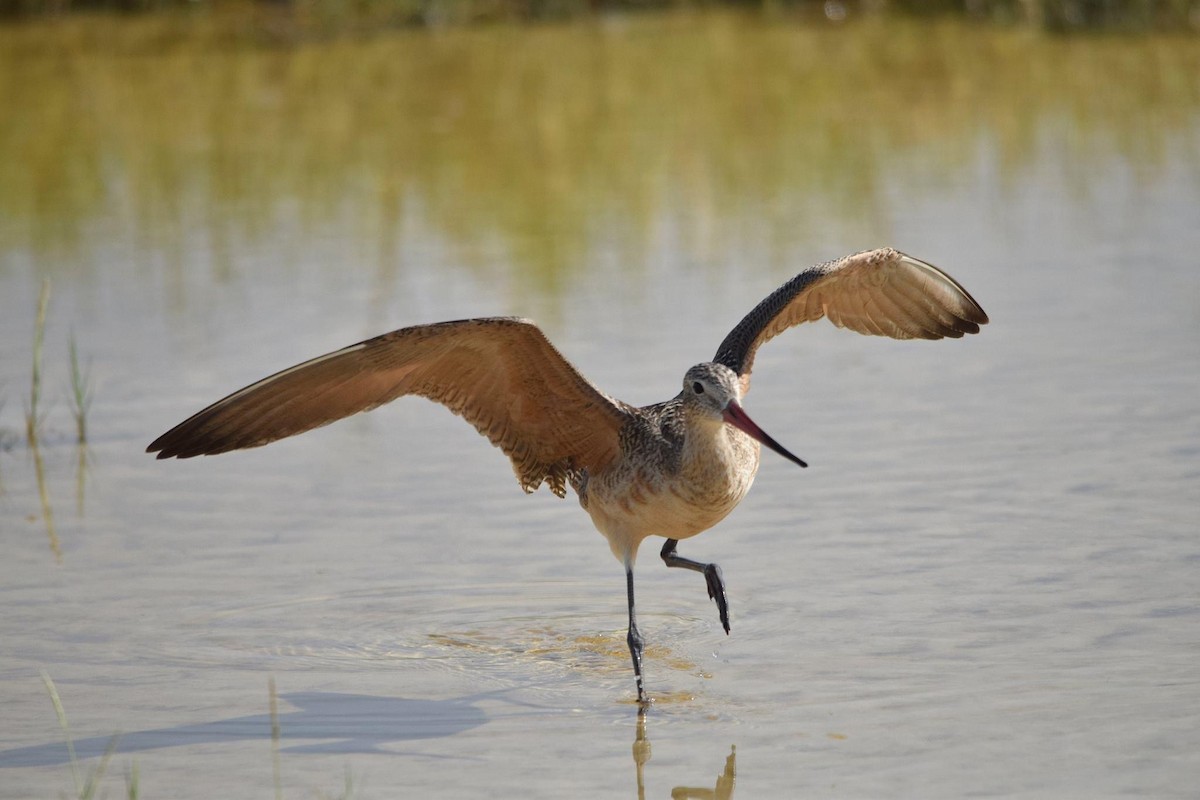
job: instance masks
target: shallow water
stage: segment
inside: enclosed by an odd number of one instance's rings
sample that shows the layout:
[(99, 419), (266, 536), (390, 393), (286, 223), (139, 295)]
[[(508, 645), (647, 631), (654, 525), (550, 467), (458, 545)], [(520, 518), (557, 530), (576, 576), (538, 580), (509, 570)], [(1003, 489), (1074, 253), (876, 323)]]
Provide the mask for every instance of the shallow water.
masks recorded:
[[(267, 677), (278, 687), (278, 781), (288, 794), (340, 793), (348, 773), (356, 796), (666, 796), (680, 786), (739, 796), (1191, 796), (1200, 774), (1200, 269), (1200, 58), (1189, 40), (1059, 40), (960, 26), (813, 28), (720, 15), (616, 19), (603, 24), (396, 35), (275, 50), (113, 52), (86, 45), (66, 58), (6, 62), (0, 141), (9, 157), (0, 170), (0, 606), (0, 797), (44, 797), (72, 791), (68, 753), (39, 669), (55, 679), (85, 773), (121, 732), (104, 787), (117, 795), (135, 762), (142, 797), (262, 796), (275, 783)], [(657, 700), (640, 737), (624, 640), (622, 571), (574, 501), (520, 493), (504, 457), (446, 411), (415, 399), (256, 451), (162, 463), (142, 453), (149, 440), (211, 400), (286, 365), (396, 326), (484, 314), (529, 315), (603, 389), (635, 404), (662, 400), (755, 301), (809, 263), (886, 243), (933, 261), (964, 283), (993, 317), (981, 335), (960, 341), (903, 343), (853, 336), (825, 324), (787, 333), (760, 352), (747, 407), (759, 424), (812, 465), (804, 472), (768, 453), (750, 496), (723, 525), (681, 545), (684, 555), (721, 563), (730, 591), (733, 635), (725, 637), (698, 576), (666, 570), (648, 549), (637, 570), (648, 687)], [(44, 412), (38, 460), (22, 439), (37, 292), (50, 276)], [(81, 461), (70, 413), (67, 344), (72, 334), (91, 376), (90, 439)]]

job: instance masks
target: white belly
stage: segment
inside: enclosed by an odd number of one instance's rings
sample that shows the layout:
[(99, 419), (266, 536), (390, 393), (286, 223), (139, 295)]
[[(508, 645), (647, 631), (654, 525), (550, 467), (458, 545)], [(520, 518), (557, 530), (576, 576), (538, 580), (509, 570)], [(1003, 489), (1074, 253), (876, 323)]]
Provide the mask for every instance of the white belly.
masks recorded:
[(691, 537), (715, 525), (726, 517), (748, 492), (757, 470), (759, 450), (758, 444), (740, 432), (726, 426), (723, 435), (703, 449), (686, 449), (678, 473), (670, 476), (649, 468), (622, 467), (604, 472), (588, 482), (585, 507), (598, 530), (605, 535), (615, 556), (621, 561), (632, 564), (641, 541), (650, 536), (678, 539)]

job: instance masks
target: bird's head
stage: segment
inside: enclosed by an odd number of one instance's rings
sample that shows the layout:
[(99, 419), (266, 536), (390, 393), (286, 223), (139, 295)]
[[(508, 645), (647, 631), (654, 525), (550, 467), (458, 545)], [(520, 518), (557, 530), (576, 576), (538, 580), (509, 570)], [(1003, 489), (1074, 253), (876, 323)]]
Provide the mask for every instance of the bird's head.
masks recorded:
[(787, 450), (755, 424), (741, 407), (741, 383), (737, 373), (720, 363), (706, 362), (692, 367), (685, 373), (681, 398), (686, 407), (711, 420), (719, 420), (740, 430), (801, 467), (807, 467), (806, 463)]
[(720, 419), (731, 402), (737, 404), (742, 396), (739, 378), (733, 370), (721, 364), (710, 362), (705, 362), (691, 367), (684, 376), (682, 398), (686, 404), (711, 419)]

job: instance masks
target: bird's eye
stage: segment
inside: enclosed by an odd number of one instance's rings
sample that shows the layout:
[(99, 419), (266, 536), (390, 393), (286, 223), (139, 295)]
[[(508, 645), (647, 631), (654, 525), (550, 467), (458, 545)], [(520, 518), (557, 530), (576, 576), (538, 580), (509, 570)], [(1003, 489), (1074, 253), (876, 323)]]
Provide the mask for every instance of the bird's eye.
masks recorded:
[(704, 393), (704, 388), (702, 384), (698, 381), (693, 383), (692, 387), (694, 392), (699, 395)]

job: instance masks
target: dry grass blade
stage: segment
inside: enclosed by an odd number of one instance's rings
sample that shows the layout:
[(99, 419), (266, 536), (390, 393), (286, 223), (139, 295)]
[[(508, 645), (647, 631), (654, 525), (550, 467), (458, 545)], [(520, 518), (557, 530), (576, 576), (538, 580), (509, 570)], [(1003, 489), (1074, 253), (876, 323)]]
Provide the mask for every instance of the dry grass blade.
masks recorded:
[(78, 353), (75, 338), (72, 332), (69, 344), (69, 353), (71, 376), (72, 404), (72, 411), (76, 424), (77, 440), (79, 444), (85, 444), (87, 440), (87, 414), (92, 400), (89, 370), (81, 368), (78, 357)]
[(128, 800), (137, 800), (139, 793), (139, 769), (137, 761), (135, 759), (127, 770), (125, 775), (126, 785), (126, 793)]
[(30, 400), (26, 415), (26, 427), (27, 441), (31, 447), (36, 446), (41, 420), (39, 407), (42, 391), (42, 355), (46, 317), (50, 293), (50, 280), (44, 279), (40, 290), (35, 325), (32, 358)]
[[(42, 670), (40, 674), (54, 707), (59, 724), (63, 731), (68, 751), (70, 767), (77, 797), (81, 800), (92, 800), (106, 772), (112, 757), (115, 753), (121, 737), (120, 733), (112, 735), (98, 765), (87, 773), (87, 777), (82, 777), (78, 760), (66, 713), (54, 682), (46, 671)], [(130, 791), (130, 797), (136, 797), (136, 777)]]
[(79, 776), (77, 759), (66, 713), (55, 685), (48, 673), (43, 669), (40, 674), (53, 704), (60, 727), (63, 730), (68, 751), (70, 766), (77, 794), (82, 792), (83, 785)]
[(89, 772), (79, 795), (80, 800), (91, 800), (96, 796), (96, 792), (120, 741), (121, 735), (118, 733), (111, 736), (98, 765)]
[(57, 562), (62, 563), (62, 553), (57, 533), (52, 506), (45, 474), (45, 466), (38, 441), (35, 437), (30, 443), (30, 448), (33, 455), (35, 474), (43, 520), (45, 524), (50, 546)]

